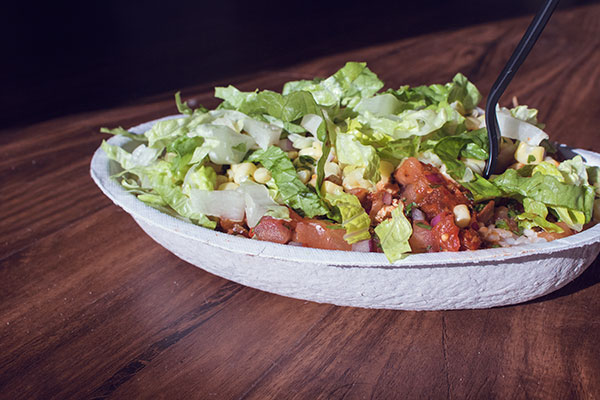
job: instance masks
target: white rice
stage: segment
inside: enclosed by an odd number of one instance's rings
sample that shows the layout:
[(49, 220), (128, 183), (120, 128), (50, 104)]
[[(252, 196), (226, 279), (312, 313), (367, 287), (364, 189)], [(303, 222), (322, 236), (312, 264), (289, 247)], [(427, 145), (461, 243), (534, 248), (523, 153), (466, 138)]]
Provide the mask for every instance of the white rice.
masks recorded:
[(533, 230), (529, 229), (525, 229), (522, 236), (519, 236), (512, 232), (504, 229), (498, 228), (493, 224), (486, 227), (484, 226), (479, 229), (479, 233), (485, 242), (492, 245), (498, 245), (502, 247), (510, 247), (525, 244), (540, 242), (546, 242), (547, 240), (541, 237)]

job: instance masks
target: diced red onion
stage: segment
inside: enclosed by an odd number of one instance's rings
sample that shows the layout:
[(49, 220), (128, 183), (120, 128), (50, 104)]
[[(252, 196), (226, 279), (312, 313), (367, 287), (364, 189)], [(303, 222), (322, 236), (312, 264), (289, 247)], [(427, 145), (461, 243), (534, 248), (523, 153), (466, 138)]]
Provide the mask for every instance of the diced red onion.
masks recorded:
[(429, 182), (436, 184), (442, 184), (443, 182), (439, 175), (435, 174), (427, 174), (426, 177)]
[(370, 239), (366, 239), (352, 244), (352, 251), (361, 252), (370, 252), (372, 248), (372, 240)]
[(436, 225), (440, 222), (442, 214), (441, 213), (437, 215), (431, 220), (431, 226), (435, 226)]
[(383, 195), (382, 200), (385, 205), (389, 205), (392, 204), (392, 196), (389, 192), (385, 191)]
[(280, 148), (285, 151), (291, 151), (295, 150), (292, 143), (288, 138), (280, 140), (279, 145)]
[(426, 219), (426, 217), (424, 213), (419, 209), (415, 207), (415, 208), (412, 209), (411, 214), (413, 220), (417, 220), (425, 221)]

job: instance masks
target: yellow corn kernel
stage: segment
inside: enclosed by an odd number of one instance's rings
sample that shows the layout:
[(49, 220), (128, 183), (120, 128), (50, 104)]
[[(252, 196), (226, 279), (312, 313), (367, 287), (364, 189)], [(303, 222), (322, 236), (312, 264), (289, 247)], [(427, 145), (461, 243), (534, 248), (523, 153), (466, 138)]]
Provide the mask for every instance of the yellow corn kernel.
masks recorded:
[(237, 164), (231, 164), (231, 168), (233, 176), (233, 181), (239, 185), (241, 183), (249, 178), (255, 172), (257, 168), (254, 164), (249, 162)]
[(218, 190), (236, 190), (239, 186), (239, 184), (231, 182), (227, 182), (218, 186)]
[(310, 176), (310, 178), (308, 182), (308, 184), (316, 188), (317, 175), (316, 174), (312, 174), (312, 176)]
[(514, 156), (517, 161), (523, 164), (538, 164), (543, 161), (545, 149), (541, 146), (532, 146), (522, 141), (518, 146)]
[(216, 183), (217, 187), (224, 183), (227, 183), (229, 180), (227, 176), (223, 175), (217, 175), (216, 179)]
[[(298, 178), (303, 182), (301, 183), (307, 184), (311, 178), (312, 173), (311, 172), (311, 171), (304, 169), (300, 169), (302, 170), (298, 170), (297, 173)], [(315, 178), (316, 180), (316, 176), (315, 174)]]
[(326, 162), (324, 166), (324, 169), (325, 177), (333, 176), (332, 175), (341, 177), (342, 173), (340, 168), (338, 164), (331, 162)]
[(263, 184), (267, 182), (271, 179), (271, 174), (268, 169), (264, 168), (265, 167), (260, 167), (255, 170), (253, 174), (253, 179), (258, 183), (259, 183)]
[(369, 190), (374, 190), (375, 185), (369, 181), (363, 178), (364, 170), (364, 169), (360, 168), (349, 171), (347, 174), (344, 170), (343, 187), (348, 190), (355, 188), (363, 188)]
[(332, 182), (326, 180), (324, 181), (323, 181), (321, 189), (322, 191), (323, 192), (331, 194), (335, 194), (343, 192), (343, 190), (342, 186), (340, 186)]
[(471, 216), (469, 210), (467, 206), (463, 204), (458, 204), (460, 205), (455, 206), (453, 210), (454, 215), (454, 219), (457, 226), (461, 228), (466, 228), (470, 224), (471, 220)]
[(322, 152), (322, 146), (320, 142), (316, 141), (315, 140), (310, 148), (301, 149), (298, 153), (301, 156), (309, 156), (316, 160), (320, 159), (323, 153)]
[(384, 179), (389, 178), (394, 171), (394, 165), (390, 162), (386, 161), (382, 161), (380, 162), (379, 171), (382, 179)]

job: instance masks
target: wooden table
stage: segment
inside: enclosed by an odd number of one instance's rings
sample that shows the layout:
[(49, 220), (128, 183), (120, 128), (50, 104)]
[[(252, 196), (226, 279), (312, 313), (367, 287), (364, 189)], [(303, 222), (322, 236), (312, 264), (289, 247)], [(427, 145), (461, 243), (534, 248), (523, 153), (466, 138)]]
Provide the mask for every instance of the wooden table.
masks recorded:
[[(99, 126), (128, 126), (176, 112), (170, 93), (133, 106), (65, 117), (1, 133), (0, 140), (0, 398), (276, 398), (600, 398), (600, 260), (596, 260), (581, 277), (555, 293), (527, 304), (492, 309), (436, 312), (411, 312), (359, 309), (312, 303), (266, 293), (216, 277), (178, 259), (148, 238), (131, 218), (102, 195), (88, 175), (90, 157), (105, 136), (98, 133)], [(506, 93), (505, 103), (515, 94), (522, 103), (537, 107), (552, 139), (600, 152), (600, 4), (555, 14), (538, 44)], [(528, 18), (488, 24), (335, 54), (286, 69), (230, 79), (241, 89), (267, 88), (279, 90), (285, 80), (330, 75), (348, 60), (364, 60), (390, 87), (447, 81), (459, 70), (477, 84), (484, 96), (526, 27)], [(207, 106), (216, 106), (210, 85), (185, 89), (183, 95)]]

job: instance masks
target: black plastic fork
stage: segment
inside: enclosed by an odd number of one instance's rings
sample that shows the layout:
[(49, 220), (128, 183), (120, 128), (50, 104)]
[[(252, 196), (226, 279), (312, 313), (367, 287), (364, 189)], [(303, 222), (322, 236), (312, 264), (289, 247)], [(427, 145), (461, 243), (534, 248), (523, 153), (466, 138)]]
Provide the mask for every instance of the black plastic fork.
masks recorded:
[(492, 87), (486, 103), (485, 114), (485, 118), (489, 142), (489, 155), (484, 172), (484, 177), (488, 179), (495, 169), (500, 147), (500, 135), (496, 112), (496, 106), (500, 98), (516, 73), (518, 69), (524, 61), (538, 39), (560, 0), (546, 0), (533, 19), (507, 63)]

